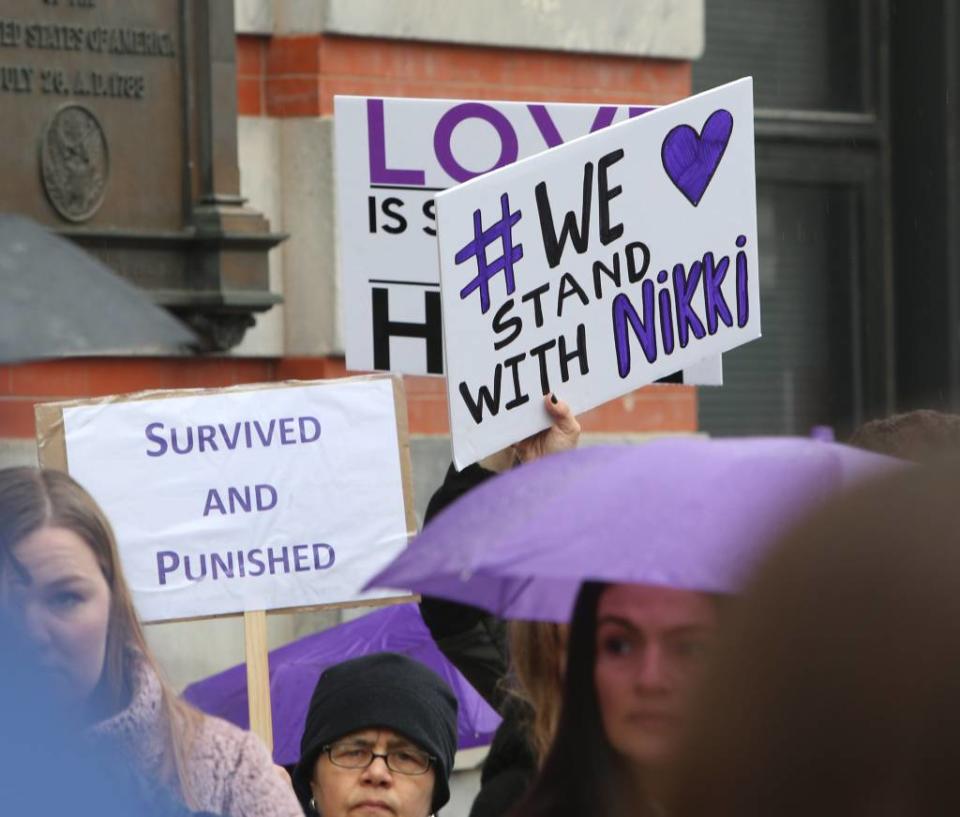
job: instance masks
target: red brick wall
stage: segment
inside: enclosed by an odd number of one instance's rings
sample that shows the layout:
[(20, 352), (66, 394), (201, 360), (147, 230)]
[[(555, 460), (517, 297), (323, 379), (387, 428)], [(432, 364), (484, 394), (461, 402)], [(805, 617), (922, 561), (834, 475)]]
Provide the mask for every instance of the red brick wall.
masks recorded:
[(690, 62), (558, 53), (513, 49), (499, 49), (314, 35), (266, 38), (247, 36), (237, 37), (239, 111), (246, 116), (332, 116), (334, 94), (591, 102), (665, 104), (690, 94)]
[(34, 437), (33, 403), (93, 397), (155, 389), (215, 387), (303, 378), (308, 379), (343, 376), (343, 365), (324, 358), (311, 359), (308, 366), (299, 366), (296, 359), (218, 358), (73, 358), (12, 366), (0, 366), (0, 437)]
[[(240, 115), (284, 117), (332, 115), (334, 94), (535, 100), (635, 104), (663, 104), (686, 96), (690, 90), (690, 64), (686, 62), (490, 48), (316, 35), (283, 37), (239, 36), (237, 41), (238, 97)], [(0, 437), (34, 437), (33, 403), (131, 392), (139, 390), (221, 386), (288, 379), (311, 379), (345, 375), (342, 358), (239, 359), (235, 358), (172, 359), (166, 358), (78, 359), (0, 367)], [(679, 386), (648, 387), (596, 409), (583, 418), (585, 430), (595, 432), (691, 431), (697, 428), (695, 388)], [(437, 378), (407, 377), (406, 381), (411, 432), (424, 435), (448, 432), (444, 382)]]
[[(0, 438), (30, 438), (34, 436), (34, 403), (94, 397), (153, 389), (207, 388), (273, 381), (322, 379), (347, 375), (342, 359), (317, 357), (272, 359), (238, 358), (181, 359), (177, 358), (78, 358), (0, 367)], [(676, 386), (647, 387), (589, 412), (581, 419), (586, 432), (675, 431), (695, 430), (697, 422), (695, 392), (692, 387)], [(441, 434), (449, 432), (444, 381), (440, 378), (406, 377), (410, 431), (419, 434)]]

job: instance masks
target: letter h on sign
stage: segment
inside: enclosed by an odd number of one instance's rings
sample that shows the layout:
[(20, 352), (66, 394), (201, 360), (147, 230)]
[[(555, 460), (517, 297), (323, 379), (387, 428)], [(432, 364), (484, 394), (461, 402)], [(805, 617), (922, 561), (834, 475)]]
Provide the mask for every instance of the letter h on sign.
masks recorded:
[(443, 374), (443, 359), (441, 301), (440, 294), (435, 291), (424, 291), (424, 306), (425, 318), (424, 323), (392, 321), (389, 315), (389, 291), (385, 288), (375, 286), (372, 290), (372, 309), (374, 368), (378, 370), (390, 370), (390, 338), (396, 337), (423, 338), (426, 345), (426, 371), (431, 374)]

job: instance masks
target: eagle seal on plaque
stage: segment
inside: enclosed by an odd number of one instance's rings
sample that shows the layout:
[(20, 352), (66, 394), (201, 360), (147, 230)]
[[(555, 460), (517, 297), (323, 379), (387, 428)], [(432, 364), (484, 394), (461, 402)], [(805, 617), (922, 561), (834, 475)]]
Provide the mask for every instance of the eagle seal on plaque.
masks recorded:
[(92, 217), (102, 204), (109, 176), (109, 160), (107, 140), (99, 120), (88, 108), (77, 104), (69, 104), (59, 109), (48, 122), (40, 141), (40, 171), (45, 192), (51, 204), (61, 217), (72, 222), (83, 222)]

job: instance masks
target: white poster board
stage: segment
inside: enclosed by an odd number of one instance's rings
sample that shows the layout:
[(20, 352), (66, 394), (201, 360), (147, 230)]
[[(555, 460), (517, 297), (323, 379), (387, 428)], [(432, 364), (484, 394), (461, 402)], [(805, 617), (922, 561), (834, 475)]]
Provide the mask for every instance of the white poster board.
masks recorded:
[[(440, 287), (433, 197), (437, 192), (513, 162), (654, 109), (648, 106), (631, 106), (335, 96), (335, 167), (342, 324), (347, 368), (356, 371), (382, 370), (408, 374), (439, 375), (444, 372)], [(722, 362), (719, 356), (683, 373), (682, 382), (703, 385), (722, 384)]]
[(752, 80), (744, 79), (659, 109), (468, 182), (436, 196), (448, 396), (455, 463), (463, 467), (550, 425), (540, 396), (555, 390), (578, 414), (645, 384), (760, 336)]
[(355, 601), (398, 594), (359, 592), (363, 585), (405, 546), (408, 534), (394, 383), (383, 376), (277, 387), (230, 389), (159, 398), (65, 406), (62, 411), (68, 472), (91, 492), (113, 524), (126, 577), (139, 615), (145, 622)]

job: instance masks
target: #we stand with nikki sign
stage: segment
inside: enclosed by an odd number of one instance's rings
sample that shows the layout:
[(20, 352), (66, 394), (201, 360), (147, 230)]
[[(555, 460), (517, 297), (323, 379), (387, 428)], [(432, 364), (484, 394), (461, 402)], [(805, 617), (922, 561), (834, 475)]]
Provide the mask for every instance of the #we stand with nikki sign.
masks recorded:
[(436, 195), (449, 409), (455, 462), (460, 468), (549, 426), (539, 396), (556, 391), (578, 414), (673, 372), (760, 337), (752, 81), (745, 78), (592, 134)]

